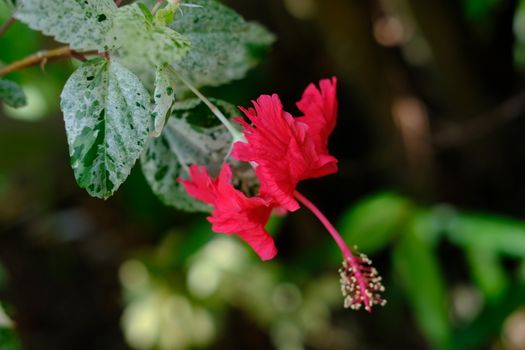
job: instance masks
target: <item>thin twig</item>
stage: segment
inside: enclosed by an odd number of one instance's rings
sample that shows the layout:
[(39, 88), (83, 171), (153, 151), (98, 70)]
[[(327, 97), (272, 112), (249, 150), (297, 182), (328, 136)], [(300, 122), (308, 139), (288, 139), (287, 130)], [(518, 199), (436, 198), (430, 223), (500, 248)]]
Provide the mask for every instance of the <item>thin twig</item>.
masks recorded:
[(0, 27), (0, 36), (2, 36), (16, 20), (13, 16), (10, 16), (6, 22)]
[[(12, 63), (6, 66), (0, 68), (0, 77), (20, 69), (44, 63), (44, 64), (51, 60), (56, 59), (70, 57), (78, 57), (79, 53), (78, 53), (73, 50), (68, 46), (63, 46), (58, 48), (50, 50), (42, 51), (18, 61)], [(87, 55), (97, 54), (97, 51), (89, 51), (81, 54), (82, 56)]]

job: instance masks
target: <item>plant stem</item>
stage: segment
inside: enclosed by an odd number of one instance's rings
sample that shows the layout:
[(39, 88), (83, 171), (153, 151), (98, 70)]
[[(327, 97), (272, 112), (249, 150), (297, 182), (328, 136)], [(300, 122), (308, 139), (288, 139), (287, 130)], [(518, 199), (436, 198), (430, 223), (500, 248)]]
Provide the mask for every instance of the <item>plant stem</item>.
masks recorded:
[[(63, 46), (58, 48), (50, 50), (42, 51), (18, 61), (12, 63), (6, 66), (0, 68), (0, 77), (10, 73), (20, 69), (44, 63), (52, 59), (56, 59), (70, 57), (77, 57), (79, 54), (68, 46)], [(96, 51), (90, 51), (80, 54), (83, 55), (89, 55), (96, 54)]]
[(361, 295), (363, 296), (362, 302), (363, 302), (367, 311), (371, 311), (370, 297), (367, 293), (368, 286), (367, 284), (367, 280), (363, 274), (361, 266), (362, 262), (361, 260), (353, 255), (345, 242), (335, 228), (322, 212), (309, 200), (296, 190), (293, 195), (297, 200), (307, 207), (320, 221), (323, 224), (335, 241), (343, 254), (345, 260), (350, 264), (358, 286), (361, 291)]
[(9, 28), (15, 21), (15, 18), (12, 16), (10, 16), (6, 22), (0, 27), (0, 36), (2, 36)]
[(244, 137), (241, 132), (236, 129), (235, 128), (224, 114), (210, 101), (195, 87), (185, 78), (175, 70), (172, 66), (168, 66), (168, 71), (170, 71), (174, 76), (182, 81), (201, 101), (203, 101), (210, 110), (221, 122), (227, 129), (233, 137), (233, 143), (240, 141), (245, 141)]
[(325, 227), (331, 235), (336, 242), (345, 257), (353, 257), (352, 253), (340, 235), (335, 228), (322, 212), (309, 200), (296, 190), (293, 195), (297, 200), (306, 206), (320, 221)]

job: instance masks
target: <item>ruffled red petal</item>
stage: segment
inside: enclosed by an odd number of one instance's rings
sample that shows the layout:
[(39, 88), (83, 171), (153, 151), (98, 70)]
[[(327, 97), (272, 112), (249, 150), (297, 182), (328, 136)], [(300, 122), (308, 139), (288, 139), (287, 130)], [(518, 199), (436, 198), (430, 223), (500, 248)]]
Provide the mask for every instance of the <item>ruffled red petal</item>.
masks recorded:
[(298, 182), (305, 179), (323, 176), (337, 172), (337, 160), (329, 154), (327, 148), (328, 138), (335, 126), (337, 105), (335, 79), (329, 80), (322, 80), (320, 84), (321, 90), (317, 89), (313, 84), (308, 87), (298, 105), (304, 116), (295, 118), (284, 110), (278, 95), (263, 95), (253, 102), (254, 108), (241, 109), (252, 124), (247, 123), (243, 120), (238, 120), (244, 128), (244, 135), (247, 142), (236, 142), (231, 156), (239, 160), (253, 162), (256, 167), (256, 172), (261, 184), (260, 192), (262, 196), (269, 196), (280, 206), (289, 211), (295, 211), (300, 207), (293, 195)]
[(328, 155), (328, 138), (335, 128), (338, 108), (336, 85), (337, 81), (335, 77), (331, 79), (324, 79), (319, 82), (320, 90), (314, 84), (310, 84), (305, 90), (301, 99), (296, 105), (303, 114), (298, 120), (308, 125), (310, 130), (310, 137), (314, 142), (319, 153)]
[(213, 213), (207, 218), (212, 224), (212, 231), (229, 234), (237, 234), (252, 247), (262, 260), (268, 260), (274, 257), (277, 252), (273, 239), (264, 228), (269, 218), (272, 208), (267, 201), (259, 197), (247, 197), (232, 186), (231, 181), (232, 174), (229, 165), (225, 164), (216, 180), (210, 178), (205, 167), (194, 165), (190, 166), (190, 180), (180, 180), (185, 186), (190, 195), (213, 206)]

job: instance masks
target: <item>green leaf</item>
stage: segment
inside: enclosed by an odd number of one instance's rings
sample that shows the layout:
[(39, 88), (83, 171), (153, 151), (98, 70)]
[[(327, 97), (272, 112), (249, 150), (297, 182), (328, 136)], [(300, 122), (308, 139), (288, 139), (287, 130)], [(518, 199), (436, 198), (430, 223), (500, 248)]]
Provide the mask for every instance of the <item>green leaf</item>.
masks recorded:
[(448, 233), (450, 240), (459, 245), (474, 246), (516, 257), (525, 257), (525, 222), (492, 215), (474, 214), (459, 214), (451, 219), (450, 229)]
[(161, 133), (167, 120), (170, 109), (175, 99), (175, 95), (171, 76), (167, 69), (166, 65), (162, 65), (157, 68), (155, 82), (155, 90), (154, 95), (155, 107), (152, 114), (154, 118), (154, 122), (153, 131), (151, 136), (156, 137), (160, 136)]
[(113, 27), (108, 35), (108, 42), (110, 47), (114, 47), (120, 61), (124, 64), (130, 67), (136, 67), (151, 66), (155, 67), (164, 63), (179, 60), (187, 53), (190, 47), (190, 42), (180, 34), (168, 27), (156, 24), (151, 16), (146, 16), (139, 3), (119, 8), (117, 13), (113, 21), (114, 23)]
[(108, 49), (107, 44), (107, 33), (111, 29), (113, 21), (112, 20), (116, 12), (117, 8), (112, 0), (22, 0), (15, 14), (15, 17), (26, 24), (33, 29), (38, 30), (47, 35), (53, 36), (58, 42), (68, 43), (74, 50), (97, 50), (104, 51)]
[(73, 73), (67, 82), (62, 93), (61, 105), (64, 115), (72, 165), (79, 186), (86, 189), (93, 197), (106, 198), (112, 195), (125, 180), (143, 149), (147, 137), (150, 118), (150, 109), (149, 94), (136, 76), (117, 62), (97, 59), (85, 63)]
[(141, 3), (137, 3), (136, 5), (142, 12), (147, 22), (147, 23), (152, 24), (154, 20), (154, 18), (151, 12), (147, 6)]
[(499, 300), (507, 289), (509, 285), (509, 281), (507, 277), (502, 264), (496, 252), (489, 249), (474, 246), (472, 247), (467, 247), (466, 250), (467, 257), (471, 273), (475, 282), (483, 292), (484, 295), (489, 301), (494, 302)]
[[(222, 165), (231, 145), (232, 139), (225, 127), (218, 123), (216, 118), (209, 110), (202, 101), (195, 99), (185, 101), (177, 102), (173, 105), (171, 116), (160, 137), (150, 141), (141, 159), (143, 172), (154, 193), (166, 204), (187, 211), (210, 211), (209, 206), (188, 196), (183, 185), (176, 180), (180, 177), (188, 178), (188, 168), (191, 164), (206, 165), (212, 176), (217, 174)], [(236, 114), (236, 109), (225, 102), (214, 100), (215, 105), (226, 115), (231, 116)]]
[(421, 329), (437, 349), (451, 349), (451, 331), (448, 318), (448, 311), (446, 293), (442, 275), (437, 258), (429, 245), (419, 237), (417, 233), (409, 231), (402, 237), (393, 249), (393, 259), (395, 271), (400, 277), (412, 307), (414, 315)]
[(379, 193), (360, 202), (345, 213), (338, 227), (347, 242), (352, 245), (357, 245), (359, 250), (365, 253), (371, 254), (385, 247), (400, 230), (411, 212), (412, 208), (410, 201), (403, 197), (394, 193)]
[(249, 23), (232, 10), (213, 0), (192, 0), (191, 3), (199, 7), (182, 7), (169, 27), (182, 34), (191, 42), (192, 47), (189, 53), (176, 63), (192, 84), (198, 86), (217, 86), (234, 80), (243, 78), (248, 70), (255, 65), (260, 57), (260, 51), (268, 48), (274, 42), (274, 36), (257, 23)]
[(3, 102), (12, 107), (17, 108), (25, 106), (27, 103), (26, 97), (22, 89), (19, 85), (12, 81), (0, 79), (0, 100), (5, 101)]

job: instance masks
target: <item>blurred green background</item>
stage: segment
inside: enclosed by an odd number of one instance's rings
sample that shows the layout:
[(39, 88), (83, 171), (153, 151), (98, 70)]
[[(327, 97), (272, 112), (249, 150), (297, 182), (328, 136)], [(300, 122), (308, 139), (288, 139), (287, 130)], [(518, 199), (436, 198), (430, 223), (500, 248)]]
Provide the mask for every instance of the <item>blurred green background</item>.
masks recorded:
[[(241, 81), (205, 92), (244, 107), (260, 94), (278, 92), (291, 112), (306, 84), (331, 76), (339, 77), (339, 122), (331, 141), (331, 152), (341, 161), (338, 174), (302, 183), (299, 188), (333, 219), (349, 244), (355, 244), (372, 258), (384, 278), (388, 305), (371, 313), (343, 310), (337, 271), (341, 258), (336, 246), (311, 214), (303, 210), (270, 222), (280, 253), (274, 261), (263, 263), (237, 238), (212, 233), (203, 215), (186, 214), (163, 206), (152, 194), (138, 167), (117, 194), (108, 201), (93, 199), (76, 186), (70, 166), (66, 138), (59, 106), (59, 94), (75, 63), (65, 60), (19, 71), (8, 77), (22, 84), (30, 105), (18, 110), (0, 107), (0, 349), (282, 349), (525, 349), (525, 187), (520, 182), (525, 176), (525, 75), (525, 1), (497, 0), (233, 0), (223, 1), (247, 18), (263, 23), (279, 38), (266, 60)], [(42, 49), (60, 45), (17, 22), (0, 39), (0, 62), (9, 63)], [(0, 7), (0, 24), (8, 18), (6, 9)]]

